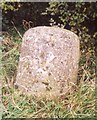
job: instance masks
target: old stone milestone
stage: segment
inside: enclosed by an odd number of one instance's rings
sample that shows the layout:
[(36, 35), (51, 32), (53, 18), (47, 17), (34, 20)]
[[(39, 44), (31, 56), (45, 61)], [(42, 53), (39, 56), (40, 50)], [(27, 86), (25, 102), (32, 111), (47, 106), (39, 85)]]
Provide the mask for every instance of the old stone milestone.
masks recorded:
[(79, 40), (77, 36), (72, 32), (68, 30), (56, 27), (52, 27), (40, 26), (41, 27), (37, 27), (29, 29), (24, 35), (21, 48), (21, 51), (19, 63), (16, 80), (15, 85), (17, 85), (19, 89), (24, 91), (24, 93), (30, 94), (34, 96), (41, 97), (57, 97), (64, 94), (70, 89), (73, 84), (76, 84), (77, 78), (77, 74), (79, 58), (80, 51), (79, 48)]

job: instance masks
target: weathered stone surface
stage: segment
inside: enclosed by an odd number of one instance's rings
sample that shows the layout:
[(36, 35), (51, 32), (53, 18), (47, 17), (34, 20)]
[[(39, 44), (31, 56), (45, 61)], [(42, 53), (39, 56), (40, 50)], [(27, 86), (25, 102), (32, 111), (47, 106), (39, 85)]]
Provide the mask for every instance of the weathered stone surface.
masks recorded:
[(18, 70), (15, 86), (16, 84), (19, 88), (25, 92), (29, 93), (38, 97), (57, 97), (61, 95), (66, 93), (70, 88), (72, 85), (72, 83), (76, 83), (77, 74), (79, 58), (79, 40), (77, 36), (73, 32), (63, 29), (54, 27), (50, 27), (43, 26), (39, 27), (36, 27), (28, 30), (24, 35), (21, 48), (21, 52)]

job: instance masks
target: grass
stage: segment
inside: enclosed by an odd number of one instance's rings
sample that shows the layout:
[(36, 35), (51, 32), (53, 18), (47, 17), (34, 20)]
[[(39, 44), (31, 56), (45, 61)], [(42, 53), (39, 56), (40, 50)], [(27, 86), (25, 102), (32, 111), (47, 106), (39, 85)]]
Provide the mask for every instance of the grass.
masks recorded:
[(3, 39), (1, 50), (2, 48), (2, 58), (1, 56), (2, 62), (2, 72), (1, 74), (3, 82), (2, 93), (3, 112), (3, 118), (94, 118), (95, 116), (96, 111), (95, 108), (95, 101), (96, 103), (95, 96), (95, 80), (97, 80), (96, 71), (96, 58), (94, 50), (90, 50), (86, 53), (82, 53), (82, 50), (81, 52), (81, 56), (78, 75), (78, 85), (75, 86), (75, 90), (71, 93), (69, 93), (61, 98), (57, 100), (47, 100), (45, 99), (39, 100), (34, 97), (25, 95), (24, 96), (21, 92), (14, 88), (14, 83), (16, 76), (16, 72), (18, 64), (19, 58), (20, 49), (21, 41), (21, 37), (14, 28), (7, 33), (5, 33), (3, 34), (4, 40)]

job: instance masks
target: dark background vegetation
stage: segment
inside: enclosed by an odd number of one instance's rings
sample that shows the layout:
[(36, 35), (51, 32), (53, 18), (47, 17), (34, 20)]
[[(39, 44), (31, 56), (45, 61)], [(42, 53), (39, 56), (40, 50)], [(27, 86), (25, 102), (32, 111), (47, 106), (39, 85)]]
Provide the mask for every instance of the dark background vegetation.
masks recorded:
[(83, 2), (76, 3), (70, 2), (65, 3), (63, 2), (55, 2), (51, 3), (43, 2), (45, 3), (39, 2), (30, 2), (22, 3), (15, 2), (11, 3), (6, 3), (3, 5), (3, 9), (2, 13), (3, 17), (3, 30), (7, 30), (7, 26), (9, 27), (13, 26), (12, 25), (11, 21), (13, 21), (16, 27), (21, 27), (22, 30), (25, 27), (32, 27), (45, 25), (49, 26), (50, 25), (57, 25), (60, 27), (74, 31), (80, 38), (81, 36), (81, 43), (84, 44), (80, 47), (82, 48), (85, 48), (85, 51), (88, 51), (88, 48), (92, 49), (90, 48), (96, 49), (93, 47), (97, 47), (97, 42), (96, 38), (97, 34), (97, 3), (93, 2), (92, 3), (86, 2), (85, 3)]
[[(95, 67), (92, 63), (96, 58), (97, 54), (97, 2), (75, 2), (77, 3), (69, 2), (49, 2), (51, 3), (45, 2), (21, 2), (8, 2), (6, 3), (2, 3), (2, 8), (3, 24), (2, 26), (3, 32), (9, 31), (11, 34), (13, 30), (14, 31), (19, 32), (20, 35), (23, 36), (24, 32), (30, 28), (32, 27), (41, 26), (58, 26), (72, 31), (79, 36), (80, 41), (81, 57), (83, 61), (81, 64), (88, 62), (88, 64), (93, 70), (91, 68), (91, 72), (93, 72)], [(20, 41), (19, 40), (15, 40), (16, 43), (20, 43)], [(7, 49), (9, 49), (7, 44), (7, 46), (6, 50)], [(11, 40), (10, 42), (9, 44), (11, 44)], [(4, 49), (5, 50), (5, 46)], [(84, 60), (83, 58), (84, 56)]]
[[(77, 118), (86, 117), (93, 117), (95, 113), (95, 95), (95, 90), (94, 92), (95, 86), (95, 80), (97, 80), (96, 72), (97, 62), (97, 2), (75, 2), (77, 3), (69, 2), (34, 2), (2, 2), (2, 18), (3, 16), (2, 25), (3, 39), (1, 48), (3, 53), (2, 60), (3, 70), (2, 68), (3, 84), (3, 101), (4, 105), (6, 108), (3, 116), (6, 117), (26, 117), (30, 115), (35, 117), (43, 116), (46, 117), (58, 117), (58, 116), (66, 118), (67, 117), (79, 117)], [(18, 92), (15, 96), (14, 87), (14, 82), (16, 77), (16, 73), (19, 59), (21, 42), (22, 42), (22, 37), (25, 31), (32, 27), (36, 27), (37, 26), (57, 26), (72, 31), (79, 36), (80, 44), (80, 54), (81, 52), (80, 58), (78, 76), (78, 84), (80, 80), (83, 84), (79, 84), (79, 88), (77, 92), (68, 96), (68, 101), (66, 100), (64, 104), (62, 100), (60, 103), (51, 103), (46, 101), (40, 104), (40, 102), (38, 103), (34, 99), (34, 104), (32, 100), (32, 102), (35, 107), (30, 108), (30, 103), (28, 102), (31, 98), (25, 98), (24, 100), (23, 96), (19, 96)], [(68, 105), (72, 106), (72, 107), (69, 112)], [(43, 111), (40, 109), (43, 108), (46, 112), (42, 113)], [(65, 108), (61, 105), (63, 105), (65, 104)], [(81, 96), (85, 96), (82, 99)], [(23, 98), (23, 102), (21, 104), (21, 102)], [(22, 108), (24, 112), (21, 112)], [(40, 113), (36, 112), (39, 110)], [(31, 110), (33, 114), (31, 115)], [(39, 108), (36, 106), (40, 106)], [(47, 108), (48, 105), (48, 109)]]

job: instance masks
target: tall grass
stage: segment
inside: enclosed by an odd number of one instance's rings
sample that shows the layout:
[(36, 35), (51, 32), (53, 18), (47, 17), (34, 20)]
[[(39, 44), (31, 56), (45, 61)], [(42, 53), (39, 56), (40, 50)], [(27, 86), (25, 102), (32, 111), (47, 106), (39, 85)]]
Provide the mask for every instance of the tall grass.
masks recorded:
[(94, 50), (90, 50), (86, 53), (83, 53), (81, 50), (81, 56), (79, 65), (78, 80), (78, 85), (76, 85), (74, 91), (71, 93), (69, 93), (61, 98), (57, 100), (48, 100), (44, 99), (40, 100), (36, 99), (35, 97), (29, 96), (22, 94), (22, 92), (17, 89), (15, 89), (14, 84), (16, 76), (17, 69), (19, 58), (21, 42), (21, 38), (17, 32), (13, 29), (11, 29), (8, 33), (4, 33), (3, 35), (2, 48), (1, 46), (2, 51), (2, 55), (0, 59), (2, 60), (2, 74), (1, 72), (3, 83), (2, 90), (2, 94), (3, 112), (3, 118), (51, 118), (94, 118), (95, 116), (96, 111), (95, 108), (95, 101), (96, 103), (95, 96), (95, 81), (97, 80), (96, 71), (96, 60), (95, 52)]

